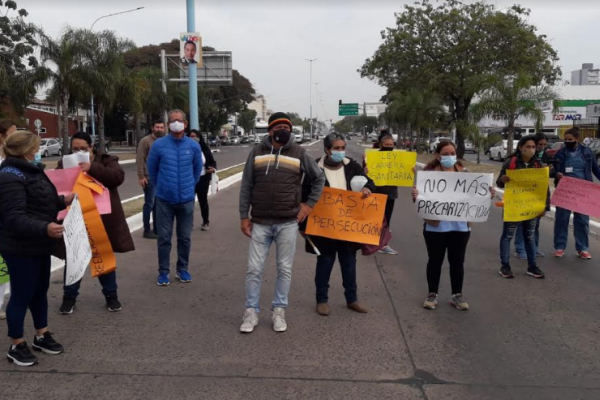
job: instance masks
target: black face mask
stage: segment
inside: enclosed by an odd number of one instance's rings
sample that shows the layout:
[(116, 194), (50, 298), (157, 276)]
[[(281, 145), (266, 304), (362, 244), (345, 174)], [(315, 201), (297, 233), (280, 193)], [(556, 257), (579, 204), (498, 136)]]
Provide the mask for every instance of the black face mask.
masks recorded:
[(565, 146), (570, 149), (572, 149), (576, 147), (577, 143), (576, 141), (571, 141), (573, 142), (564, 142)]
[(279, 129), (279, 130), (273, 132), (273, 136), (272, 136), (274, 141), (279, 144), (287, 144), (289, 141), (291, 136), (291, 132), (287, 130), (283, 129)]
[(392, 151), (395, 149), (392, 147), (382, 147), (381, 146), (380, 151)]

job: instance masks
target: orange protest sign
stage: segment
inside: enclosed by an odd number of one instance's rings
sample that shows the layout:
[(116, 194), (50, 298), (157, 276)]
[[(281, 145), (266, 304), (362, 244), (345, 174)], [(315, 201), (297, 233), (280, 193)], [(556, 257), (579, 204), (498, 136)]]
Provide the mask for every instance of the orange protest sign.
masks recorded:
[(375, 245), (379, 245), (387, 195), (373, 194), (367, 198), (362, 198), (362, 193), (348, 191), (325, 187), (320, 199), (309, 216), (306, 230), (306, 234), (359, 243)]
[(95, 277), (109, 273), (116, 269), (116, 258), (98, 210), (94, 201), (93, 192), (102, 193), (104, 188), (87, 176), (82, 172), (78, 177), (72, 192), (77, 194), (79, 198), (89, 239), (92, 252), (91, 268), (92, 276)]

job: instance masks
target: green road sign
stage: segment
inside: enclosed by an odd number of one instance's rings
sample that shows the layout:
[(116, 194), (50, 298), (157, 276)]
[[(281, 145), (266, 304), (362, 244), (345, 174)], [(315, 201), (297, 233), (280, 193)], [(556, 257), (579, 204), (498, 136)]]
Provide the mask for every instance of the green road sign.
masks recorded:
[(340, 104), (339, 107), (339, 116), (355, 116), (359, 115), (359, 104), (357, 103), (349, 103), (345, 104)]

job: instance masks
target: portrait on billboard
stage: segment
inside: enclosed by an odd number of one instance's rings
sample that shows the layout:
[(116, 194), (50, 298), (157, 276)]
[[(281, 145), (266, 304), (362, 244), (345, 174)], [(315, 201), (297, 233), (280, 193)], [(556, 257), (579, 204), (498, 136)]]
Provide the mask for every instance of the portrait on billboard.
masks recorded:
[(191, 32), (180, 33), (180, 62), (183, 64), (189, 64), (187, 65), (195, 64), (200, 66), (201, 62), (202, 46), (202, 40), (199, 33)]

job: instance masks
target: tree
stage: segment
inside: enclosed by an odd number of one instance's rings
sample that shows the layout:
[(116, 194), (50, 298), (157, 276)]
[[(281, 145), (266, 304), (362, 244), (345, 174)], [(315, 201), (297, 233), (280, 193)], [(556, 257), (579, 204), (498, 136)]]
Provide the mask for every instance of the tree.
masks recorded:
[(80, 61), (85, 80), (91, 91), (97, 104), (99, 143), (99, 151), (102, 152), (105, 147), (105, 125), (104, 120), (105, 112), (111, 109), (117, 102), (119, 90), (123, 83), (125, 67), (124, 60), (124, 53), (136, 46), (132, 42), (118, 37), (115, 32), (108, 30), (97, 32), (79, 28), (75, 33), (75, 39), (85, 48)]
[(77, 41), (74, 30), (68, 27), (58, 40), (54, 40), (48, 36), (42, 34), (40, 52), (42, 64), (44, 66), (47, 79), (47, 83), (51, 84), (51, 97), (54, 98), (60, 111), (62, 121), (61, 125), (62, 149), (63, 154), (68, 154), (69, 146), (69, 125), (68, 120), (70, 108), (69, 104), (73, 97), (77, 96), (82, 99), (85, 93), (90, 93), (85, 82), (81, 64), (79, 62), (84, 50), (81, 46), (81, 43)]
[(546, 85), (532, 86), (534, 79), (530, 76), (523, 74), (518, 74), (512, 78), (495, 78), (491, 88), (483, 92), (478, 101), (471, 110), (474, 120), (478, 120), (486, 116), (506, 121), (508, 128), (508, 136), (507, 151), (510, 155), (513, 151), (515, 121), (520, 117), (533, 119), (538, 127), (544, 119), (544, 113), (540, 105), (549, 102), (553, 104), (559, 99), (559, 95), (555, 89)]
[[(513, 76), (519, 71), (532, 77), (534, 86), (542, 83), (553, 84), (561, 75), (557, 53), (547, 41), (545, 35), (538, 35), (535, 27), (527, 22), (530, 11), (519, 6), (514, 6), (505, 11), (498, 11), (493, 5), (482, 1), (466, 4), (458, 0), (441, 0), (438, 7), (428, 0), (422, 0), (414, 5), (406, 5), (403, 12), (396, 15), (396, 27), (382, 31), (383, 42), (371, 58), (367, 59), (360, 70), (361, 76), (369, 78), (388, 88), (388, 92), (401, 91), (418, 84), (433, 86), (448, 105), (452, 119), (455, 123), (468, 120), (468, 111), (474, 96), (489, 86), (490, 76)], [(461, 129), (465, 124), (456, 124), (459, 156), (464, 155), (464, 140), (466, 136)]]
[(237, 121), (238, 125), (242, 127), (248, 135), (254, 128), (257, 114), (255, 110), (245, 109), (239, 113)]
[(412, 132), (416, 132), (418, 137), (420, 137), (423, 129), (427, 128), (432, 129), (444, 119), (445, 113), (442, 102), (439, 96), (435, 91), (426, 88), (424, 89), (413, 87), (405, 91), (399, 92), (392, 92), (387, 97), (389, 104), (384, 114), (386, 120), (390, 126), (403, 130), (407, 127), (412, 138)]
[[(18, 9), (15, 1), (10, 0), (5, 2), (0, 1), (0, 102), (12, 106), (17, 113), (21, 114), (34, 97), (37, 87), (44, 83), (45, 78), (43, 70), (38, 69), (38, 61), (34, 55), (35, 48), (38, 44), (36, 37), (40, 31), (33, 24), (27, 23), (24, 19), (29, 15), (25, 9)], [(11, 12), (16, 12), (17, 16), (11, 16)]]

